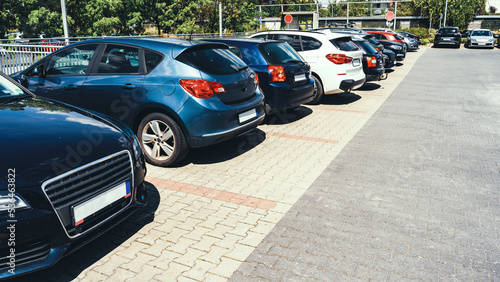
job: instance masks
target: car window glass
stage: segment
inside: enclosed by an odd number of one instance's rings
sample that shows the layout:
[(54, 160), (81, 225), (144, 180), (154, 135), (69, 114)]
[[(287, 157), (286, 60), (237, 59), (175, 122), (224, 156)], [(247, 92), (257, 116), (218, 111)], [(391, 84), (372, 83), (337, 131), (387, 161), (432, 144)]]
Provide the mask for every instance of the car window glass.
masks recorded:
[(150, 73), (149, 72), (151, 71), (162, 61), (163, 57), (161, 54), (151, 51), (145, 49), (146, 72)]
[(99, 63), (98, 73), (118, 73), (122, 74), (133, 73), (139, 73), (139, 65), (138, 48), (126, 46), (116, 45), (109, 44), (111, 45), (107, 45), (106, 49)]
[(257, 48), (253, 47), (248, 47), (250, 48), (244, 47), (240, 47), (242, 59), (247, 65), (257, 65), (266, 64), (266, 63), (262, 58), (262, 56)]
[(98, 44), (92, 44), (90, 45), (84, 45), (71, 48), (55, 54), (51, 57), (47, 67), (46, 75), (81, 75), (85, 74), (89, 65), (91, 59), (94, 54)]
[(269, 64), (280, 64), (295, 63), (298, 61), (302, 62), (304, 60), (300, 56), (289, 44), (285, 43), (268, 43), (259, 45), (259, 49), (266, 60)]
[(222, 75), (233, 74), (239, 71), (247, 65), (239, 58), (227, 49), (217, 48), (206, 48), (202, 49), (188, 50), (180, 54), (176, 59), (207, 73), (217, 75)]
[(340, 37), (342, 38), (338, 38), (330, 40), (331, 43), (339, 49), (343, 51), (354, 51), (360, 49), (351, 41), (350, 37)]
[(355, 44), (366, 54), (376, 54), (377, 52), (371, 44), (367, 42), (363, 41), (354, 41)]
[(229, 49), (232, 53), (241, 58), (242, 56), (241, 52), (239, 47), (233, 44), (230, 44), (226, 43), (229, 47)]
[(316, 50), (318, 49), (322, 46), (321, 42), (311, 37), (305, 36), (301, 36), (303, 51)]
[(275, 34), (273, 38), (273, 39), (286, 42), (296, 50), (298, 51), (302, 51), (302, 46), (301, 48), (299, 36), (283, 34)]

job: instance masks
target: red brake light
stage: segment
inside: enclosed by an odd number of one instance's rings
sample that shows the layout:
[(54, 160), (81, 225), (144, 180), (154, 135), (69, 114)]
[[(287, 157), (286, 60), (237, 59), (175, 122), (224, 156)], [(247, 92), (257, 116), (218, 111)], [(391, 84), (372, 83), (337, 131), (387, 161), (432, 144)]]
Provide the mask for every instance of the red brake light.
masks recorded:
[(192, 95), (198, 98), (207, 99), (213, 96), (214, 94), (223, 93), (226, 91), (223, 85), (217, 82), (201, 80), (197, 79), (181, 79), (180, 84), (184, 89)]
[(366, 58), (367, 60), (367, 66), (370, 67), (375, 67), (377, 66), (377, 62), (376, 57), (370, 56), (372, 57), (368, 57)]
[(271, 77), (271, 82), (282, 82), (286, 81), (286, 75), (284, 67), (280, 65), (269, 65), (268, 68), (269, 73), (270, 71)]
[(256, 72), (254, 80), (256, 85), (260, 84), (259, 83), (259, 78), (257, 73)]
[(343, 64), (352, 62), (352, 58), (347, 56), (343, 54), (327, 54), (326, 57), (328, 60), (336, 64)]

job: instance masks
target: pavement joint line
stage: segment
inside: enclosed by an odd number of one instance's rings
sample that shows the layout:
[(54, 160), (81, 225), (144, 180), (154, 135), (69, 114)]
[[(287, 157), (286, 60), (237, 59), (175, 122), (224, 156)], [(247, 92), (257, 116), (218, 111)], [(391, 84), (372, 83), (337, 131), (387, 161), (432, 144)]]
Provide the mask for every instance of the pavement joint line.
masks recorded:
[(158, 188), (160, 188), (172, 190), (213, 199), (245, 206), (266, 210), (270, 210), (276, 206), (276, 202), (269, 200), (231, 192), (223, 191), (215, 189), (199, 186), (164, 179), (155, 177), (147, 176), (146, 180)]
[(339, 143), (339, 141), (330, 139), (315, 138), (311, 137), (301, 136), (287, 134), (271, 132), (269, 131), (265, 131), (266, 135), (271, 136), (287, 138), (292, 139), (308, 141), (317, 142), (327, 143), (331, 143), (334, 144)]
[(313, 106), (308, 106), (312, 109), (317, 110), (337, 111), (342, 112), (359, 113), (368, 113), (365, 111), (353, 110), (341, 109), (333, 108), (323, 107)]

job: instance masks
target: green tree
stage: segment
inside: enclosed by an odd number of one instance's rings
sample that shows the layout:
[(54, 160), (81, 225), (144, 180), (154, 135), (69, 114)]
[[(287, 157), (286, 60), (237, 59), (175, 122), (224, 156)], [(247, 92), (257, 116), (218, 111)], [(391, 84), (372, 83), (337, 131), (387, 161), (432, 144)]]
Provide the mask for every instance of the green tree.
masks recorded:
[(0, 38), (5, 38), (6, 33), (11, 29), (15, 27), (15, 18), (12, 12), (12, 2), (10, 1), (2, 1), (0, 4)]
[[(484, 10), (486, 0), (448, 0), (447, 19), (446, 25), (451, 26), (456, 26), (462, 29), (465, 29), (476, 13)], [(412, 0), (416, 8), (421, 10), (423, 15), (430, 17), (432, 12), (432, 21), (435, 25), (439, 24), (440, 15), (444, 13), (446, 0)]]

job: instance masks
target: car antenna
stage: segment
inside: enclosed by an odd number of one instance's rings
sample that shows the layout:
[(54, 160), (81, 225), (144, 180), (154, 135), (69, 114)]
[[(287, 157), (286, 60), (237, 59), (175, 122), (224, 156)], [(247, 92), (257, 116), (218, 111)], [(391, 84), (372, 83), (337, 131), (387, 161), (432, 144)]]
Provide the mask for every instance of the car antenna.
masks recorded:
[(274, 23), (272, 27), (268, 32), (265, 38), (263, 38), (267, 41), (269, 38), (269, 37), (271, 30), (273, 30), (276, 24), (276, 20), (274, 20)]

